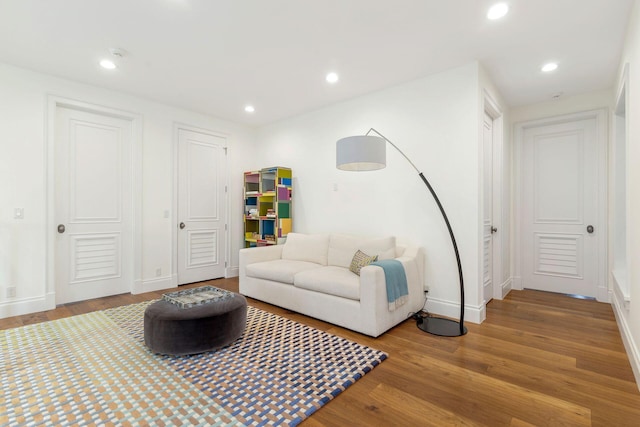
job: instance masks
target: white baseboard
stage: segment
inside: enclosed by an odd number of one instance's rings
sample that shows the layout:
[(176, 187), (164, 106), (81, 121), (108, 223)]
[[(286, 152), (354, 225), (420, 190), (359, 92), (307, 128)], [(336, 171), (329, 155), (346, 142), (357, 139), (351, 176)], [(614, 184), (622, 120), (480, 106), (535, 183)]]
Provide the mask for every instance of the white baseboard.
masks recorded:
[(596, 291), (596, 300), (599, 302), (610, 303), (611, 301), (611, 294), (607, 288), (606, 286), (598, 286), (597, 290)]
[[(473, 309), (469, 310), (469, 306), (467, 304), (465, 311), (465, 320), (469, 320), (473, 323), (477, 323), (480, 324), (486, 320), (486, 306), (484, 303), (482, 306), (471, 308)], [(477, 321), (474, 321), (474, 315), (477, 319)]]
[[(429, 298), (426, 304), (426, 309), (429, 313), (449, 317), (454, 319), (458, 319), (460, 315), (460, 307), (459, 303), (454, 303), (449, 301)], [(480, 324), (486, 319), (486, 308), (484, 305), (478, 306), (471, 306), (465, 303), (465, 321)]]
[(233, 267), (227, 267), (225, 273), (225, 278), (238, 277), (239, 275), (239, 266), (235, 266)]
[(624, 301), (620, 301), (615, 291), (612, 295), (612, 304), (617, 322), (621, 335), (636, 381), (639, 391), (640, 389), (640, 350), (629, 329), (628, 320), (628, 312), (625, 308)]
[(132, 294), (136, 294), (155, 291), (168, 289), (177, 287), (173, 283), (171, 276), (165, 276), (152, 279), (143, 280), (139, 286), (132, 290)]
[(518, 277), (516, 276), (512, 278), (512, 289), (515, 290), (521, 290), (523, 289), (522, 285), (522, 281), (521, 277)]
[(140, 279), (136, 279), (138, 280), (134, 280), (131, 290), (130, 289), (131, 294), (139, 294), (144, 292), (143, 289), (143, 281)]
[(615, 297), (620, 304), (620, 307), (626, 311), (630, 309), (630, 303), (631, 301), (629, 291), (626, 285), (626, 275), (621, 275), (618, 271), (613, 271), (612, 274), (613, 281), (612, 292), (614, 295), (610, 296), (612, 302)]
[(0, 303), (0, 318), (5, 318), (55, 309), (56, 308), (55, 301), (55, 293), (50, 293), (41, 296), (17, 299)]
[(510, 277), (510, 278), (505, 281), (501, 286), (501, 291), (502, 299), (512, 290), (513, 282), (513, 278)]

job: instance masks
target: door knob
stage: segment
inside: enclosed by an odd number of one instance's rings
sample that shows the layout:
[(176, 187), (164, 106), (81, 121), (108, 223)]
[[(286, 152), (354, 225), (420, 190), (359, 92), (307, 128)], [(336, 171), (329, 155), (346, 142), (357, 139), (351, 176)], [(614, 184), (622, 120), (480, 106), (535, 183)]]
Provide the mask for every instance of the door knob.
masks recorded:
[(66, 229), (65, 226), (66, 225), (60, 224), (57, 227), (57, 232), (61, 234), (65, 232)]
[(588, 225), (587, 228), (587, 232), (591, 234), (592, 233), (594, 232), (594, 227), (592, 225)]
[(184, 229), (185, 228), (185, 224), (186, 223), (182, 222), (179, 224), (179, 228), (181, 229)]
[(497, 232), (498, 231), (496, 227), (492, 226), (491, 228), (491, 232), (492, 234)]

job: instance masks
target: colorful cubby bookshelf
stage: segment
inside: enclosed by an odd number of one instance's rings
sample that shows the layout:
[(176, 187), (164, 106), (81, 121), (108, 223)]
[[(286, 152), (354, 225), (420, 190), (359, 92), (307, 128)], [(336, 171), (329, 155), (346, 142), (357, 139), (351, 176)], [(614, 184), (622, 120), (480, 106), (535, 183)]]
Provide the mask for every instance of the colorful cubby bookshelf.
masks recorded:
[(283, 243), (287, 235), (292, 230), (292, 211), (291, 207), (292, 193), (292, 173), (290, 168), (278, 167), (273, 167), (244, 173), (244, 228), (245, 234), (244, 247), (262, 246)]

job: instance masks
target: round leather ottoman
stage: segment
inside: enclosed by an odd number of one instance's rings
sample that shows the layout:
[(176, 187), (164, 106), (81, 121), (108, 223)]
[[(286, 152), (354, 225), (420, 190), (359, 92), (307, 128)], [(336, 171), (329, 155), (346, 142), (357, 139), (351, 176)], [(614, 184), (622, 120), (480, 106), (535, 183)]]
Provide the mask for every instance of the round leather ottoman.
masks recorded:
[(216, 301), (188, 308), (182, 308), (164, 300), (160, 300), (153, 303), (146, 308), (144, 316), (144, 337), (146, 346), (153, 352), (174, 355), (183, 355), (201, 353), (222, 347), (234, 341), (242, 335), (246, 326), (246, 318), (247, 306), (245, 297), (235, 292), (232, 297), (221, 301)]

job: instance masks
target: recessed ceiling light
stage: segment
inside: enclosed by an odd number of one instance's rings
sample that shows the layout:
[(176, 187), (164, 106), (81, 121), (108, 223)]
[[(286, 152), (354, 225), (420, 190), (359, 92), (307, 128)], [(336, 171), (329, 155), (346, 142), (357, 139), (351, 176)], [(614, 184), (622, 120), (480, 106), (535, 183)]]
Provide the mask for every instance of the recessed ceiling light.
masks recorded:
[(339, 79), (339, 78), (338, 74), (334, 72), (329, 72), (326, 77), (326, 81), (330, 83), (336, 83)]
[(251, 113), (255, 112), (255, 110), (254, 106), (250, 105), (246, 105), (244, 109), (246, 113)]
[(489, 10), (487, 14), (487, 18), (491, 20), (494, 20), (499, 19), (505, 16), (508, 12), (509, 8), (507, 3), (500, 3), (493, 5)]
[(558, 64), (556, 63), (551, 62), (544, 65), (541, 69), (541, 71), (546, 72), (550, 72), (555, 70), (558, 68)]
[(107, 59), (104, 59), (99, 62), (100, 66), (106, 69), (111, 70), (115, 69), (116, 68), (116, 64), (112, 61)]

